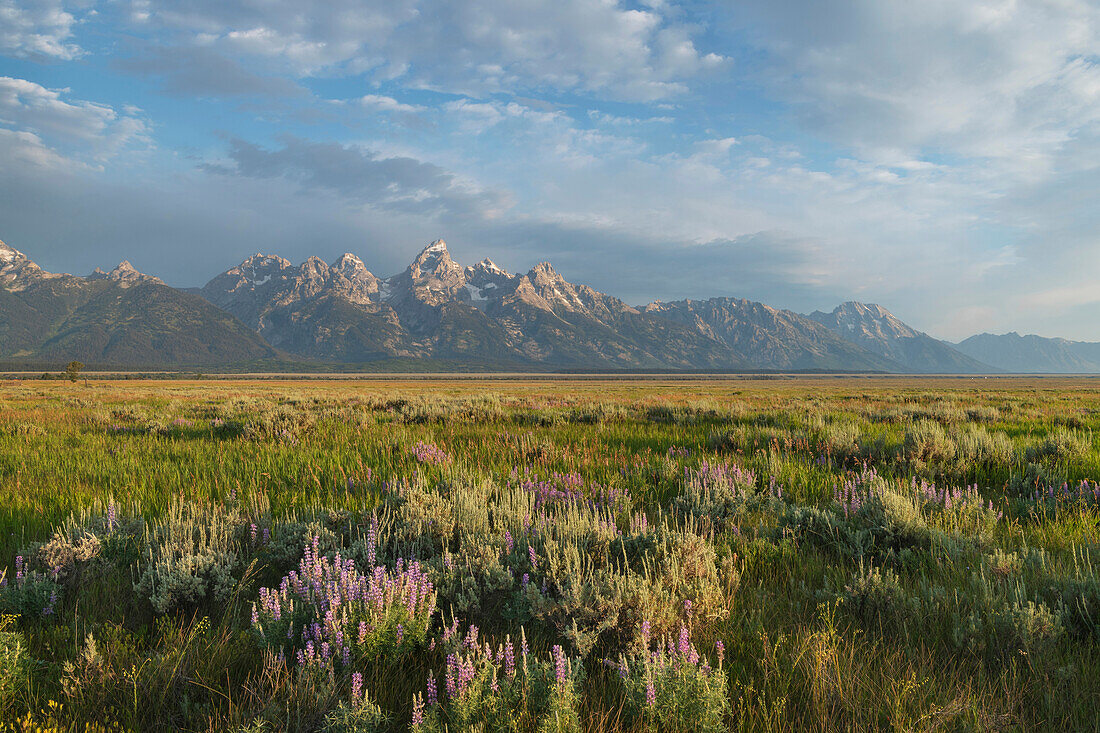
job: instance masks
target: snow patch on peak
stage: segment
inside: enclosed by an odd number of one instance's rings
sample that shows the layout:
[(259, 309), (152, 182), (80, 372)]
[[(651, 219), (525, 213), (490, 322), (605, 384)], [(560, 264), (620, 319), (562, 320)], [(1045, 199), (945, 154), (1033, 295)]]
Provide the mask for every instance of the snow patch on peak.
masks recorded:
[(361, 259), (354, 254), (346, 252), (333, 262), (332, 266), (337, 268), (350, 266), (359, 267), (365, 267), (365, 265)]
[(2, 241), (0, 241), (0, 263), (9, 263), (14, 261), (17, 259), (24, 259), (25, 257), (22, 253), (7, 245)]

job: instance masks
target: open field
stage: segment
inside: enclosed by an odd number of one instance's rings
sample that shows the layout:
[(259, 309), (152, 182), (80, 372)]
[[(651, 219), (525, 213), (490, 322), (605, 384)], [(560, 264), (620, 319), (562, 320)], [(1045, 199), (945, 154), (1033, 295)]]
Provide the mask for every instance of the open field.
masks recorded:
[(279, 731), (463, 730), (630, 731), (749, 730), (1097, 730), (1100, 726), (1100, 486), (1100, 381), (1094, 378), (823, 377), (482, 378), (458, 379), (126, 381), (0, 381), (0, 610), (0, 728)]

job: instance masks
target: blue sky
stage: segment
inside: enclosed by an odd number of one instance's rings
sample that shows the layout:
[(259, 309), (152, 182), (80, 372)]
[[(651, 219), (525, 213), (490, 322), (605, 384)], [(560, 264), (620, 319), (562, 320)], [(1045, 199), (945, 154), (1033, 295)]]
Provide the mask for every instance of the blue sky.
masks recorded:
[(81, 273), (125, 259), (175, 285), (199, 285), (258, 250), (300, 260), (352, 251), (380, 276), (399, 271), (426, 242), (443, 236), (460, 262), (489, 257), (514, 271), (547, 259), (570, 278), (634, 302), (737, 295), (804, 312), (852, 299), (881, 303), (913, 325), (945, 339), (1007, 329), (1100, 341), (1100, 6), (1090, 1), (745, 0), (735, 3), (589, 0), (387, 0), (379, 3), (348, 0), (0, 0), (0, 238), (52, 270)]

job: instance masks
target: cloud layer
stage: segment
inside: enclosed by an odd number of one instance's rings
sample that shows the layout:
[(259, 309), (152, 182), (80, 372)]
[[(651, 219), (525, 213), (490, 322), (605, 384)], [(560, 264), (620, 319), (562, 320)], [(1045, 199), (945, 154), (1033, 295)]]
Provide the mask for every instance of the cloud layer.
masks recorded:
[(978, 3), (889, 0), (736, 3), (594, 0), (360, 1), (132, 0), (116, 3), (0, 0), (0, 152), (2, 237), (51, 267), (78, 269), (128, 257), (175, 284), (195, 284), (259, 248), (296, 258), (354, 250), (379, 271), (397, 270), (425, 240), (444, 235), (460, 257), (491, 257), (516, 270), (548, 258), (567, 276), (641, 304), (648, 299), (740, 295), (806, 311), (852, 298), (881, 302), (918, 327), (947, 338), (1009, 329), (1100, 340), (1092, 285), (1100, 276), (1100, 9), (1089, 0), (988, 0)]

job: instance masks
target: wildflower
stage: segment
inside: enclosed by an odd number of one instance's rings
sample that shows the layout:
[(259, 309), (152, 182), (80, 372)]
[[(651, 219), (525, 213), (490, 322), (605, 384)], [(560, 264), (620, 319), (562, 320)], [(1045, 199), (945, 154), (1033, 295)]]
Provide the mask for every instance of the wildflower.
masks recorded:
[(566, 661), (562, 647), (559, 645), (554, 645), (551, 652), (555, 668), (555, 677), (559, 687), (564, 687), (566, 682)]
[(654, 707), (656, 700), (656, 692), (651, 672), (650, 674), (647, 674), (646, 687), (646, 705), (649, 707)]
[(720, 640), (716, 640), (716, 649), (718, 657), (719, 665), (720, 667), (724, 660), (725, 644)]
[(457, 663), (455, 654), (451, 653), (448, 657), (447, 662), (447, 670), (445, 676), (445, 688), (449, 699), (455, 699), (457, 692), (457, 688), (454, 674)]
[(528, 545), (528, 554), (532, 570), (538, 570), (538, 565), (536, 552), (532, 545)]
[(515, 668), (514, 649), (510, 637), (507, 637), (504, 649), (504, 660), (505, 672), (510, 678), (515, 676)]
[(351, 695), (353, 706), (358, 707), (361, 703), (361, 697), (363, 685), (363, 678), (361, 672), (354, 672), (352, 679), (352, 686)]
[(413, 705), (411, 723), (412, 727), (415, 728), (423, 724), (423, 715), (424, 703), (420, 693), (413, 695)]
[(371, 522), (368, 530), (367, 541), (367, 555), (368, 563), (373, 567), (376, 563), (377, 537), (378, 527), (378, 523), (377, 516), (372, 514)]
[(429, 706), (433, 706), (437, 704), (437, 692), (436, 681), (433, 675), (429, 673), (427, 680), (426, 693), (427, 691), (427, 701)]
[(678, 650), (681, 655), (687, 655), (690, 645), (690, 636), (687, 627), (683, 625), (681, 625), (679, 633)]

